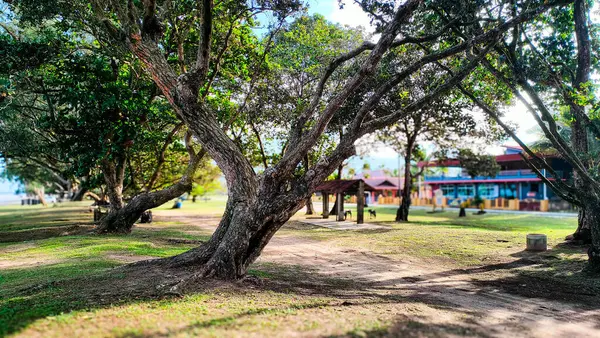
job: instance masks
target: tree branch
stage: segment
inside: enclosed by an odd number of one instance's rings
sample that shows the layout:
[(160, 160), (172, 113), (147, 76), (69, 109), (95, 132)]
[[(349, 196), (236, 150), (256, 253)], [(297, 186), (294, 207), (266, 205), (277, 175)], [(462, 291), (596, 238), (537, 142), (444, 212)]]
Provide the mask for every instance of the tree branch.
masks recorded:
[(207, 74), (209, 66), (212, 38), (212, 21), (213, 17), (212, 13), (213, 5), (213, 0), (200, 0), (200, 36), (196, 62), (191, 71), (193, 77), (197, 78), (196, 81), (198, 81), (205, 78)]
[(160, 151), (155, 169), (152, 175), (145, 188), (146, 193), (147, 192), (151, 191), (154, 186), (160, 175), (160, 171), (165, 161), (166, 152), (169, 146), (173, 141), (174, 135), (185, 125), (181, 122), (177, 124), (167, 136)]

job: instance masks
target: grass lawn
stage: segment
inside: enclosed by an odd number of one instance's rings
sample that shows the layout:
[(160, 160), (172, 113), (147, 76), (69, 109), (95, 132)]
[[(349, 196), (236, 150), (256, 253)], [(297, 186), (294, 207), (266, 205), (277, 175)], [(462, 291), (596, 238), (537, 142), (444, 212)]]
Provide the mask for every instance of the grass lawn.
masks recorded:
[[(309, 231), (295, 231), (296, 236), (326, 241), (331, 245), (364, 249), (386, 257), (412, 261), (422, 265), (440, 265), (447, 266), (449, 271), (471, 271), (478, 274), (472, 278), (480, 278), (484, 284), (488, 282), (530, 296), (539, 296), (548, 290), (543, 286), (547, 283), (561, 286), (570, 290), (580, 290), (584, 294), (600, 294), (600, 278), (590, 276), (582, 271), (587, 263), (587, 247), (565, 245), (564, 240), (566, 236), (573, 233), (577, 226), (577, 217), (544, 217), (528, 214), (510, 214), (488, 213), (484, 215), (467, 214), (465, 218), (458, 218), (458, 209), (447, 209), (443, 212), (429, 213), (430, 210), (416, 209), (411, 210), (408, 223), (394, 223), (396, 209), (387, 207), (374, 207), (377, 211), (377, 219), (369, 219), (366, 214), (364, 221), (389, 226), (387, 230), (341, 231), (320, 228)], [(549, 251), (541, 253), (525, 252), (526, 235), (530, 233), (542, 233), (548, 236)], [(519, 288), (519, 278), (535, 285), (532, 289)], [(346, 207), (356, 215), (355, 206)]]
[[(394, 223), (396, 209), (387, 207), (377, 208), (377, 219), (370, 219), (365, 215), (365, 221), (384, 225), (391, 227), (386, 231), (347, 232), (326, 230), (298, 233), (313, 238), (329, 240), (344, 246), (359, 246), (374, 252), (387, 255), (406, 255), (413, 257), (442, 259), (455, 266), (462, 267), (477, 265), (488, 262), (503, 262), (512, 254), (522, 253), (525, 245), (525, 236), (529, 233), (542, 233), (547, 235), (549, 247), (554, 247), (563, 242), (565, 237), (574, 232), (577, 225), (575, 217), (542, 217), (524, 214), (501, 214), (469, 215), (464, 218), (458, 218), (458, 209), (447, 209), (443, 212), (431, 213), (427, 210), (419, 209), (410, 210), (409, 223)], [(355, 207), (347, 208), (356, 215)], [(570, 254), (573, 250), (567, 250)]]
[[(40, 206), (0, 206), (0, 335), (59, 337), (70, 336), (257, 336), (287, 335), (332, 336), (382, 336), (393, 324), (398, 335), (417, 333), (430, 337), (433, 328), (408, 319), (398, 326), (398, 315), (407, 313), (436, 314), (432, 306), (411, 298), (375, 297), (367, 293), (364, 287), (350, 280), (319, 276), (305, 266), (259, 263), (250, 270), (251, 279), (235, 283), (206, 283), (181, 296), (164, 295), (156, 290), (161, 286), (152, 284), (154, 271), (134, 278), (114, 268), (138, 260), (176, 255), (198, 245), (209, 238), (210, 232), (185, 222), (160, 220), (149, 225), (138, 225), (129, 236), (96, 236), (80, 231), (89, 228), (92, 215), (85, 207), (89, 201), (44, 208)], [(511, 285), (513, 278), (519, 283), (525, 278), (544, 286), (550, 281), (596, 295), (600, 289), (600, 281), (580, 272), (586, 259), (583, 247), (560, 246), (561, 240), (575, 229), (577, 219), (490, 214), (459, 219), (456, 210), (433, 214), (420, 210), (411, 211), (410, 223), (400, 224), (392, 222), (396, 209), (378, 208), (377, 222), (386, 225), (388, 229), (367, 231), (337, 231), (300, 225), (298, 221), (304, 215), (298, 215), (276, 235), (315, 241), (334, 247), (360, 249), (392, 259), (412, 261), (416, 264), (441, 266), (449, 270), (472, 271), (483, 285), (491, 281)], [(206, 202), (185, 202), (182, 210), (170, 210), (171, 203), (159, 208), (161, 214), (207, 215), (218, 216), (225, 206), (222, 199), (214, 198)], [(547, 233), (552, 250), (542, 254), (523, 252), (525, 233)], [(440, 332), (456, 334), (451, 327)], [(536, 288), (537, 292), (546, 292), (544, 287)]]

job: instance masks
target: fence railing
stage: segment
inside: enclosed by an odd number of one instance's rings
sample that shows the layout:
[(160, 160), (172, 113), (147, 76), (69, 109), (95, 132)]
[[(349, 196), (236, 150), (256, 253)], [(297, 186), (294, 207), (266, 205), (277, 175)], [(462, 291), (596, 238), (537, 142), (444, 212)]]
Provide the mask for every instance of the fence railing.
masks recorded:
[[(457, 175), (447, 175), (443, 174), (439, 175), (424, 175), (424, 182), (447, 181), (476, 180), (499, 179), (497, 178), (506, 179), (533, 178), (537, 178), (537, 176), (532, 170), (526, 169), (521, 170), (507, 170), (501, 171), (494, 177), (480, 176), (476, 176), (474, 179), (470, 176), (461, 174)], [(563, 176), (561, 171), (557, 171), (557, 175)]]

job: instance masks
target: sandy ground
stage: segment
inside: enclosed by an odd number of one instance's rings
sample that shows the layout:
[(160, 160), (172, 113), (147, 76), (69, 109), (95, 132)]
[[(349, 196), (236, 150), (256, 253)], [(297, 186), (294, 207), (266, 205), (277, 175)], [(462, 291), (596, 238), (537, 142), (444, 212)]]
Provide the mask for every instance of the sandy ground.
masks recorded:
[[(339, 278), (347, 278), (368, 283), (368, 290), (363, 290), (383, 299), (416, 299), (426, 305), (416, 312), (398, 314), (404, 323), (409, 322), (436, 327), (444, 328), (442, 336), (455, 335), (459, 336), (518, 337), (600, 337), (600, 306), (589, 309), (555, 300), (522, 297), (506, 293), (492, 287), (482, 287), (475, 284), (470, 274), (460, 270), (451, 270), (444, 266), (424, 265), (417, 260), (396, 260), (357, 249), (335, 247), (322, 242), (289, 236), (276, 235), (265, 249), (258, 263), (275, 263), (305, 266), (323, 275)], [(163, 220), (183, 222), (212, 232), (219, 220), (203, 218), (201, 223), (193, 216), (168, 216), (157, 211), (154, 215)]]

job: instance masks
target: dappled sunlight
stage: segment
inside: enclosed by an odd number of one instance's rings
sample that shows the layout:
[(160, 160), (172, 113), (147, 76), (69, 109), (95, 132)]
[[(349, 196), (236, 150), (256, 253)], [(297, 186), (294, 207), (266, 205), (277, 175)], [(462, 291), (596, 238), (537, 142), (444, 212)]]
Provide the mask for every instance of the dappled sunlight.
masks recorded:
[[(589, 307), (600, 287), (581, 272), (585, 259), (584, 248), (559, 246), (545, 253), (524, 252), (524, 232), (539, 225), (530, 223), (532, 218), (511, 215), (510, 220), (520, 225), (520, 230), (500, 229), (494, 222), (502, 222), (506, 218), (491, 215), (461, 223), (450, 213), (428, 214), (417, 210), (409, 223), (382, 222), (384, 230), (333, 230), (293, 221), (279, 231), (249, 272), (249, 279), (238, 283), (201, 284), (193, 287), (178, 298), (165, 297), (163, 282), (190, 272), (162, 270), (158, 267), (132, 267), (125, 264), (157, 257), (169, 257), (199, 245), (208, 239), (219, 220), (208, 206), (189, 214), (159, 209), (152, 224), (139, 224), (128, 236), (71, 235), (34, 240), (26, 243), (0, 243), (1, 261), (9, 265), (0, 267), (0, 306), (11, 313), (0, 320), (3, 333), (11, 332), (23, 336), (63, 336), (66, 332), (82, 336), (97, 335), (130, 336), (198, 335), (237, 336), (255, 332), (258, 336), (304, 333), (332, 336), (376, 334), (469, 335), (498, 332), (513, 332), (515, 320), (533, 325), (522, 332), (541, 332), (536, 325), (547, 324), (564, 334), (581, 334), (593, 329), (588, 319), (598, 315), (596, 308), (578, 309), (562, 303), (551, 312), (539, 301), (518, 296), (549, 298), (555, 308), (557, 299), (577, 288), (584, 296), (569, 299)], [(573, 231), (569, 226), (551, 222), (553, 233), (548, 234), (551, 247), (560, 242), (559, 232)], [(561, 317), (576, 320), (577, 324), (563, 325)], [(48, 220), (63, 216), (48, 212)], [(523, 283), (535, 288), (522, 288)]]

